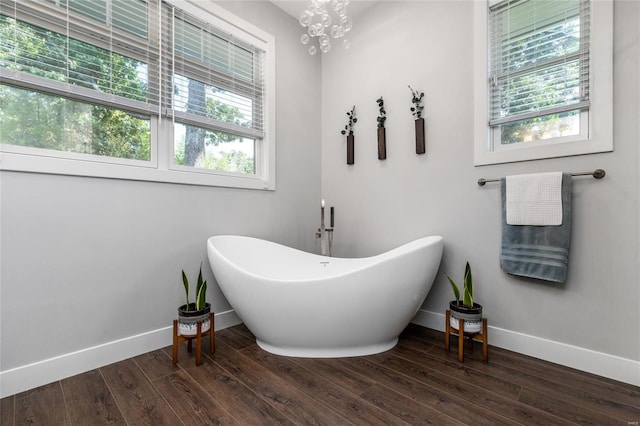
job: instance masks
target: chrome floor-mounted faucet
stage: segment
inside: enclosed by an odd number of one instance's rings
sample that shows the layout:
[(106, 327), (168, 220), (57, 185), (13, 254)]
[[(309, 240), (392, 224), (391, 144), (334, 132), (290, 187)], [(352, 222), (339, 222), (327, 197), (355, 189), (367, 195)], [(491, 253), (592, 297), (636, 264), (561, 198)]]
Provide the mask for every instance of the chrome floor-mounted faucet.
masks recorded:
[(325, 201), (323, 198), (321, 201), (321, 223), (320, 227), (316, 233), (316, 238), (320, 238), (320, 249), (321, 255), (326, 256), (332, 256), (332, 243), (333, 237), (334, 215), (334, 207), (330, 207), (330, 228), (325, 227)]

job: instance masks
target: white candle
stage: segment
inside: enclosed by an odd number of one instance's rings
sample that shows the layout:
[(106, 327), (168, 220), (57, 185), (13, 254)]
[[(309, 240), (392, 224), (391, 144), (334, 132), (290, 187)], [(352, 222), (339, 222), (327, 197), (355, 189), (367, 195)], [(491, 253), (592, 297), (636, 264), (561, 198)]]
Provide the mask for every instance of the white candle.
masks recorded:
[(325, 205), (325, 201), (323, 197), (321, 200), (321, 207), (323, 207), (324, 209)]

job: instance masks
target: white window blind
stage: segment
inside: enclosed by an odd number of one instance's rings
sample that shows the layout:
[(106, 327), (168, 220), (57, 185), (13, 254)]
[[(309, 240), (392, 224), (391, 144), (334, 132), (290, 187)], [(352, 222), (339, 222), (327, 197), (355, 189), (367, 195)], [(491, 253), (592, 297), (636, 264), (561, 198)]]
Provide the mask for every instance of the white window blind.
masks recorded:
[(264, 135), (263, 117), (264, 111), (263, 105), (265, 85), (264, 80), (264, 51), (220, 30), (209, 24), (173, 6), (166, 4), (163, 11), (163, 56), (167, 58), (168, 68), (166, 74), (165, 87), (170, 88), (163, 96), (163, 109), (168, 116), (172, 116), (176, 121), (252, 139), (262, 139)]
[(155, 2), (139, 0), (102, 0), (91, 2), (80, 0), (54, 0), (27, 2), (8, 0), (0, 0), (0, 13), (2, 36), (0, 43), (0, 81), (19, 87), (37, 90), (78, 100), (123, 108), (135, 112), (150, 113), (158, 111), (159, 98), (158, 73), (158, 42), (157, 25), (150, 19), (157, 11)]
[(489, 124), (493, 127), (549, 116), (576, 113), (589, 108), (590, 54), (590, 2), (586, 0), (508, 0), (492, 5), (489, 10), (489, 41), (490, 47), (489, 70)]

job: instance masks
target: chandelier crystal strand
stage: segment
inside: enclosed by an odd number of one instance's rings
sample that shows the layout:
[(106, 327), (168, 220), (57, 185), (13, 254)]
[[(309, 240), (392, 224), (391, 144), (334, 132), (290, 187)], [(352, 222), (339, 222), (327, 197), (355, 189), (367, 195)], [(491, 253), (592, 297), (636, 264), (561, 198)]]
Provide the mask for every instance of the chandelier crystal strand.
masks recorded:
[[(306, 9), (300, 13), (299, 20), (300, 24), (307, 29), (306, 33), (303, 33), (300, 40), (303, 45), (309, 45), (308, 50), (309, 54), (314, 55), (320, 50), (323, 54), (330, 51), (332, 47), (331, 40), (332, 38), (337, 40), (343, 38), (347, 32), (351, 30), (353, 23), (352, 18), (348, 15), (347, 8), (350, 0), (310, 0)], [(341, 43), (346, 50), (351, 45), (345, 37)], [(313, 41), (317, 39), (318, 48)]]

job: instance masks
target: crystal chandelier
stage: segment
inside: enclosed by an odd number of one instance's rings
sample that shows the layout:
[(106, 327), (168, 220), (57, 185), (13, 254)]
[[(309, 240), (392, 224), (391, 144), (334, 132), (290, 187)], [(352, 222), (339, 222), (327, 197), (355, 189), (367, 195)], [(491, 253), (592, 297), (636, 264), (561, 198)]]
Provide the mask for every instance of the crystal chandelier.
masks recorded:
[[(301, 36), (301, 42), (305, 45), (309, 45), (308, 50), (309, 54), (314, 55), (317, 53), (318, 49), (313, 41), (316, 36), (318, 40), (318, 45), (321, 52), (326, 53), (330, 51), (332, 46), (331, 42), (331, 38), (337, 40), (343, 38), (347, 32), (351, 30), (352, 26), (352, 20), (347, 11), (347, 6), (350, 0), (310, 0), (306, 10), (302, 11), (299, 18), (299, 22), (303, 27), (307, 28), (307, 32)], [(342, 40), (343, 48), (348, 49), (351, 43), (345, 38)], [(333, 18), (328, 9), (332, 9), (335, 15)]]

